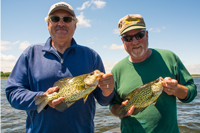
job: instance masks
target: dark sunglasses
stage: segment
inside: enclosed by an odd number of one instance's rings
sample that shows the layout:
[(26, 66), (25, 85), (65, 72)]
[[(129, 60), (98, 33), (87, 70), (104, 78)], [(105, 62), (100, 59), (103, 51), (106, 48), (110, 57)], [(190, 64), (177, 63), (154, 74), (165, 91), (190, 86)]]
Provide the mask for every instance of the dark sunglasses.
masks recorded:
[(56, 16), (50, 16), (50, 20), (53, 22), (59, 22), (61, 18), (62, 18), (65, 23), (72, 22), (70, 21), (74, 20), (74, 18), (69, 16), (62, 16), (64, 17)]
[(139, 40), (145, 36), (145, 32), (147, 31), (142, 31), (134, 35), (130, 35), (122, 36), (123, 40), (127, 42), (129, 42), (133, 41), (133, 37), (134, 37), (138, 40)]

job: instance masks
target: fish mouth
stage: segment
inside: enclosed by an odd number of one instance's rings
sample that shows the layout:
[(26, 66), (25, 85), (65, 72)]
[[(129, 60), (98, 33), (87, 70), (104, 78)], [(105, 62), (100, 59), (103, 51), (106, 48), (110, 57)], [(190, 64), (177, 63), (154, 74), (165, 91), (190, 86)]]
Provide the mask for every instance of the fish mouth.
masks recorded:
[(97, 85), (98, 83), (98, 81), (96, 81), (92, 84), (87, 84), (88, 87), (93, 87)]

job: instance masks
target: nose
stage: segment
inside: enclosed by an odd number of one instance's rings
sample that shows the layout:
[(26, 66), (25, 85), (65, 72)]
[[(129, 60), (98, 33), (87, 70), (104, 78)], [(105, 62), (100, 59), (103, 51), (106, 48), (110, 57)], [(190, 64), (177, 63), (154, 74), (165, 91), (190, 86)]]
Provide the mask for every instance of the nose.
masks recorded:
[(58, 23), (58, 25), (62, 26), (65, 25), (65, 21), (64, 23), (63, 19), (62, 17)]
[(133, 39), (132, 44), (137, 45), (139, 42), (134, 36)]

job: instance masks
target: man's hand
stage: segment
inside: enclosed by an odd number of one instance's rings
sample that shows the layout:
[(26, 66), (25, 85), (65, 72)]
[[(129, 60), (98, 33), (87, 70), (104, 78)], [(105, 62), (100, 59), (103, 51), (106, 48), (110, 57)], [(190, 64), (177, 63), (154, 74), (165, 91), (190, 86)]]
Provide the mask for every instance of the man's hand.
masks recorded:
[[(125, 116), (126, 117), (132, 115), (132, 114), (134, 110), (135, 106), (134, 105), (130, 107), (132, 108), (130, 108)], [(127, 100), (123, 102), (122, 103), (120, 107), (126, 105), (128, 102), (128, 100)]]
[(98, 85), (101, 90), (102, 90), (102, 94), (106, 97), (108, 96), (113, 92), (114, 88), (114, 79), (112, 74), (110, 73), (107, 74), (101, 73), (101, 77), (99, 81), (99, 85)]
[(188, 90), (185, 86), (178, 84), (178, 81), (174, 79), (173, 79), (170, 77), (166, 77), (164, 80), (163, 89), (168, 95), (173, 95), (181, 99), (185, 99), (186, 98), (188, 94)]
[[(60, 97), (57, 99), (53, 100), (48, 103), (49, 106), (53, 108), (55, 108), (56, 105), (62, 103), (62, 102), (64, 99), (64, 97)], [(44, 93), (43, 94), (43, 95), (47, 95), (55, 92), (60, 88), (57, 86), (55, 87), (50, 88)]]

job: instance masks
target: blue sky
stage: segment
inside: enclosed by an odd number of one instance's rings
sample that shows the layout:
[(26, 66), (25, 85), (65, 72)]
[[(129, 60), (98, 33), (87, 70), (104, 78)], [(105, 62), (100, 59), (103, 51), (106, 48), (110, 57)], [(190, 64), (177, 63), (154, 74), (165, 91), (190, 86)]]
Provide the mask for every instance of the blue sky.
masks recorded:
[[(200, 1), (198, 0), (145, 0), (141, 1), (135, 0), (67, 0), (66, 2), (72, 6), (79, 21), (78, 26), (75, 32), (74, 37), (78, 44), (90, 47), (99, 53), (104, 63), (107, 72), (109, 72), (116, 63), (128, 55), (125, 51), (120, 36), (119, 38), (118, 23), (119, 19), (129, 14), (141, 14), (144, 18), (149, 35), (149, 47), (154, 48), (167, 49), (172, 51), (177, 54), (191, 74), (200, 74), (200, 40), (199, 42), (200, 34), (200, 7), (199, 9)], [(18, 58), (26, 47), (32, 44), (45, 43), (49, 35), (46, 23), (44, 19), (46, 17), (51, 5), (61, 1), (57, 0), (1, 0), (1, 71), (6, 72), (12, 71), (12, 69)]]

